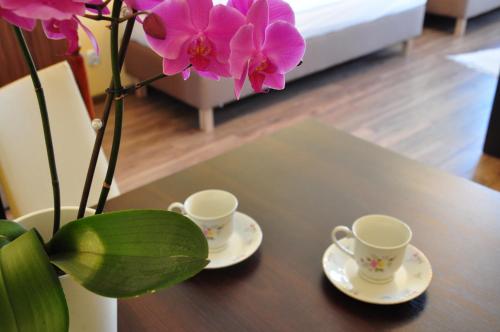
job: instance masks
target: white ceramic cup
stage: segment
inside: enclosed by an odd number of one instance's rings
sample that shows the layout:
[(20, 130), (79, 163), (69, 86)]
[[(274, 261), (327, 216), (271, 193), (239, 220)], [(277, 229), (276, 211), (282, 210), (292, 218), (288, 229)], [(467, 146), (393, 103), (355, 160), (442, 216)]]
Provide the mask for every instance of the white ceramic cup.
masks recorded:
[[(359, 276), (368, 281), (374, 283), (383, 283), (390, 282), (393, 278), (395, 273), (401, 266), (404, 258), (406, 249), (412, 237), (412, 232), (409, 226), (403, 222), (393, 217), (381, 215), (367, 215), (358, 219), (353, 223), (352, 230), (345, 226), (338, 226), (333, 229), (332, 234), (332, 238), (335, 244), (344, 252), (355, 260), (358, 266), (358, 272)], [(340, 243), (336, 235), (340, 233), (344, 233), (346, 237), (350, 237), (355, 238), (353, 251), (345, 247)]]
[(193, 194), (186, 199), (184, 203), (172, 203), (168, 208), (169, 212), (178, 210), (198, 225), (202, 230), (207, 240), (210, 251), (214, 252), (223, 250), (227, 245), (229, 238), (233, 231), (233, 220), (234, 214), (238, 206), (238, 200), (234, 195), (226, 191), (220, 190), (215, 190), (211, 189), (198, 192)]

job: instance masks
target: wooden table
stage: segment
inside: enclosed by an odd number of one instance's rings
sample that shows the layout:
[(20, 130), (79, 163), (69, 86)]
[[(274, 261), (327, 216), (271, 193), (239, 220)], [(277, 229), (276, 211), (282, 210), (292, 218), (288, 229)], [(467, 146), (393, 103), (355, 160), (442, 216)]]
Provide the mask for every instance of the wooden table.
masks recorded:
[[(137, 208), (165, 208), (173, 201), (183, 200), (192, 192), (208, 188), (219, 188), (231, 191), (239, 197), (241, 211), (253, 216), (263, 228), (264, 240), (260, 249), (253, 257), (238, 265), (227, 269), (204, 271), (190, 281), (152, 295), (119, 301), (119, 331), (353, 331), (394, 329), (428, 331), (500, 331), (500, 194), (479, 185), (430, 168), (316, 122), (308, 121), (146, 186), (110, 201), (109, 210)], [(405, 220), (414, 230), (413, 243), (425, 253), (433, 265), (434, 278), (427, 292), (409, 303), (391, 306), (379, 306), (362, 303), (345, 296), (332, 285), (323, 274), (321, 260), (323, 252), (330, 245), (330, 232), (335, 225), (350, 225), (357, 217), (373, 213), (389, 214)]]

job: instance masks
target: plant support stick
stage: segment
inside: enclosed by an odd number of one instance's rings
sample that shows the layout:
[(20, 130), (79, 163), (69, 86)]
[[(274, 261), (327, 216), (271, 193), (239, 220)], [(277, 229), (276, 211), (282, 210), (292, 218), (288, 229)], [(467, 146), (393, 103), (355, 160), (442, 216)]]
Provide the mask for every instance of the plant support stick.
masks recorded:
[(57, 232), (60, 226), (60, 191), (53, 145), (49, 119), (45, 97), (41, 83), (38, 76), (36, 67), (28, 47), (22, 31), (19, 27), (13, 26), (14, 31), (22, 52), (25, 61), (28, 66), (38, 101), (41, 117), (49, 166), (52, 183), (54, 208), (54, 212), (53, 235)]

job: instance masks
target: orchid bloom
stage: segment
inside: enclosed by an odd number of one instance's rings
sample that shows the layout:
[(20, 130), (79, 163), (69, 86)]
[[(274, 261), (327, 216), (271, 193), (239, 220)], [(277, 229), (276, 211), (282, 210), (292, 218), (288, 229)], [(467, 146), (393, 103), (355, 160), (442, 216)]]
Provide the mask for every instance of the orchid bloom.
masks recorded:
[(84, 15), (86, 10), (85, 5), (85, 1), (81, 0), (63, 0), (51, 1), (43, 0), (45, 1), (35, 0), (1, 0), (1, 6), (5, 9), (12, 10), (16, 15), (27, 18), (45, 20), (55, 19), (60, 20), (66, 20), (70, 19), (75, 15)]
[(67, 54), (73, 54), (79, 50), (78, 37), (78, 26), (81, 26), (88, 36), (93, 46), (97, 53), (99, 53), (98, 45), (95, 37), (89, 29), (82, 24), (78, 18), (75, 16), (68, 20), (58, 20), (54, 19), (42, 21), (42, 26), (47, 38), (56, 40), (65, 39), (67, 40)]
[(262, 92), (264, 87), (281, 90), (285, 88), (285, 74), (293, 69), (300, 63), (305, 51), (305, 41), (293, 24), (294, 20), (293, 11), (280, 5), (283, 1), (271, 0), (256, 0), (247, 12), (247, 24), (241, 27), (235, 35), (230, 44), (231, 54), (229, 59), (231, 74), (235, 81), (235, 93), (238, 99), (247, 75), (253, 88), (256, 92)]
[(7, 9), (2, 8), (2, 3), (0, 0), (0, 19), (4, 19), (5, 20), (9, 23), (17, 26), (26, 30), (33, 30), (36, 24), (36, 20), (19, 16), (12, 11)]
[(164, 1), (162, 0), (124, 0), (124, 1), (127, 6), (128, 7), (138, 11), (149, 10), (153, 8), (157, 5)]
[(190, 65), (202, 76), (217, 80), (221, 76), (226, 77), (230, 76), (228, 59), (230, 54), (229, 44), (231, 39), (236, 32), (245, 22), (245, 17), (236, 9), (222, 5), (213, 6), (212, 0), (167, 0), (152, 9), (152, 14), (148, 15), (144, 21), (144, 28), (149, 44), (156, 53), (163, 57), (163, 72), (167, 75), (172, 75), (182, 72), (185, 79), (189, 76), (187, 69)]

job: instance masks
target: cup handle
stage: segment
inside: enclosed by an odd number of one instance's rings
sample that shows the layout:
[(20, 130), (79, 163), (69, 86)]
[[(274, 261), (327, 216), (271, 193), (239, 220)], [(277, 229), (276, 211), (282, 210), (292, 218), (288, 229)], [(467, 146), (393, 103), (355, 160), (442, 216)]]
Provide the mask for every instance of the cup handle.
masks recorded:
[(176, 210), (178, 210), (180, 214), (186, 215), (186, 211), (183, 204), (179, 202), (175, 202), (175, 203), (170, 204), (168, 208), (168, 211), (177, 212)]
[(345, 247), (341, 244), (340, 243), (336, 235), (339, 233), (344, 233), (346, 237), (350, 238), (354, 237), (352, 232), (348, 227), (344, 226), (338, 226), (333, 229), (331, 236), (332, 236), (333, 243), (334, 242), (338, 248), (351, 257), (354, 258), (354, 253), (350, 250)]

